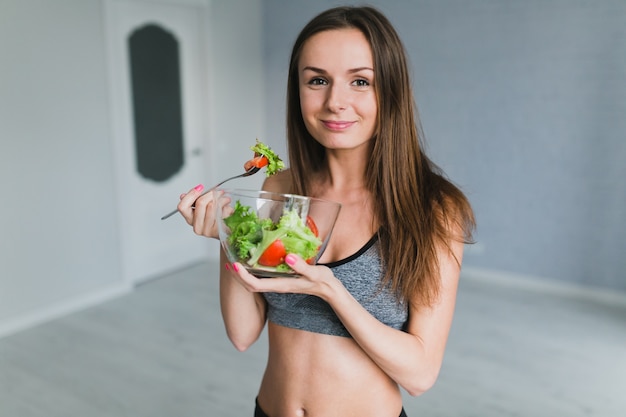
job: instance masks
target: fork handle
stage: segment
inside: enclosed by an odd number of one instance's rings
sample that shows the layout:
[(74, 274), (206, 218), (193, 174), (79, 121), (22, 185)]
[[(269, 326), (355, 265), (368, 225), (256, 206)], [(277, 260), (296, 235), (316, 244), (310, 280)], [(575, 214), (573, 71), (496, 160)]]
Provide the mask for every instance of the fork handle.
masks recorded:
[[(236, 175), (226, 179), (218, 183), (212, 187), (203, 192), (198, 198), (209, 192), (214, 190), (221, 185), (228, 181), (238, 178), (242, 177), (246, 177), (254, 174), (260, 170), (260, 167), (253, 166), (242, 174)], [(165, 220), (178, 212), (178, 209), (176, 209), (160, 218), (161, 220)], [(194, 208), (193, 204), (191, 208)]]
[[(217, 184), (211, 188), (205, 191), (197, 197), (199, 198), (204, 195), (214, 190), (228, 180), (226, 180), (219, 183)], [(162, 219), (160, 220), (164, 220), (170, 217), (178, 212), (178, 209), (176, 209), (160, 218)], [(192, 210), (194, 208), (193, 204), (192, 206)], [(195, 206), (195, 201), (194, 204)]]
[[(243, 174), (236, 175), (232, 177), (226, 179), (218, 183), (212, 187), (208, 189), (198, 196), (198, 198), (214, 190), (218, 187), (226, 182), (236, 178), (251, 175), (251, 171), (254, 171), (252, 170), (248, 171)], [(178, 209), (176, 209), (160, 218), (162, 219), (160, 220), (164, 220), (170, 217), (178, 212)], [(253, 173), (257, 171), (252, 172)], [(192, 208), (194, 208), (193, 205)]]
[(170, 217), (178, 212), (178, 209), (177, 209), (161, 217), (161, 220), (164, 220)]

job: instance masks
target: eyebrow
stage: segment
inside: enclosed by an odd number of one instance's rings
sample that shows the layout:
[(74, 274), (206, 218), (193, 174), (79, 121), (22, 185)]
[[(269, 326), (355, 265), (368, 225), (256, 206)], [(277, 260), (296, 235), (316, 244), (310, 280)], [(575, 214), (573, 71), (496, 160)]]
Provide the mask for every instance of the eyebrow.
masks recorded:
[[(307, 71), (307, 70), (322, 74), (326, 73), (326, 71), (320, 68), (315, 67), (311, 66), (306, 66), (301, 70), (303, 71)], [(367, 67), (363, 66), (365, 67), (360, 67), (349, 69), (348, 72), (352, 73), (356, 73), (365, 70), (374, 72), (373, 68)]]

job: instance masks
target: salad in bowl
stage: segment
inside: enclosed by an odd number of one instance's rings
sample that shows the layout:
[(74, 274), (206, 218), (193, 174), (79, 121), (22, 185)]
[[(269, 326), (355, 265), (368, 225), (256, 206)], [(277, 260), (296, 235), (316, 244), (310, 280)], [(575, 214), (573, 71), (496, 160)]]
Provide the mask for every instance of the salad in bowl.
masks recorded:
[(230, 262), (239, 262), (250, 272), (259, 277), (296, 277), (297, 275), (284, 261), (286, 254), (296, 254), (311, 264), (315, 264), (324, 251), (331, 236), (333, 228), (341, 207), (340, 203), (316, 198), (291, 194), (284, 194), (261, 191), (230, 189), (219, 189), (214, 195), (220, 243)]

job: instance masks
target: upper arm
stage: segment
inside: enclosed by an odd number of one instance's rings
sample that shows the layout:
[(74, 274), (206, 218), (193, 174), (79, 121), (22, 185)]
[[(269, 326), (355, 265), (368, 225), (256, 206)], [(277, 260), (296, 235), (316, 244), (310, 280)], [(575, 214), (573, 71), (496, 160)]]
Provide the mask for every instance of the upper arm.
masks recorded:
[(437, 251), (439, 266), (440, 283), (439, 296), (432, 306), (422, 306), (414, 302), (410, 303), (409, 318), (407, 325), (407, 332), (417, 337), (421, 342), (428, 360), (435, 366), (437, 374), (443, 360), (444, 352), (452, 322), (455, 308), (458, 284), (460, 275), (460, 266), (463, 254), (464, 243), (453, 239), (450, 244), (450, 249), (441, 244)]

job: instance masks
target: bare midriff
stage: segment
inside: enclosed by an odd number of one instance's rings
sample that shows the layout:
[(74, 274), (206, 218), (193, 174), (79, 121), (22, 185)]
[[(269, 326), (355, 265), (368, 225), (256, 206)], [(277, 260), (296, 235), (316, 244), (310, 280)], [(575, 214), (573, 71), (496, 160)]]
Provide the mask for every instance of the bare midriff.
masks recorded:
[(344, 417), (349, 416), (372, 417), (397, 417), (402, 407), (402, 397), (397, 384), (386, 375), (361, 349), (352, 338), (319, 334), (280, 326), (269, 322), (268, 329), (270, 351), (267, 367), (263, 378), (258, 397), (259, 406), (271, 417)]

